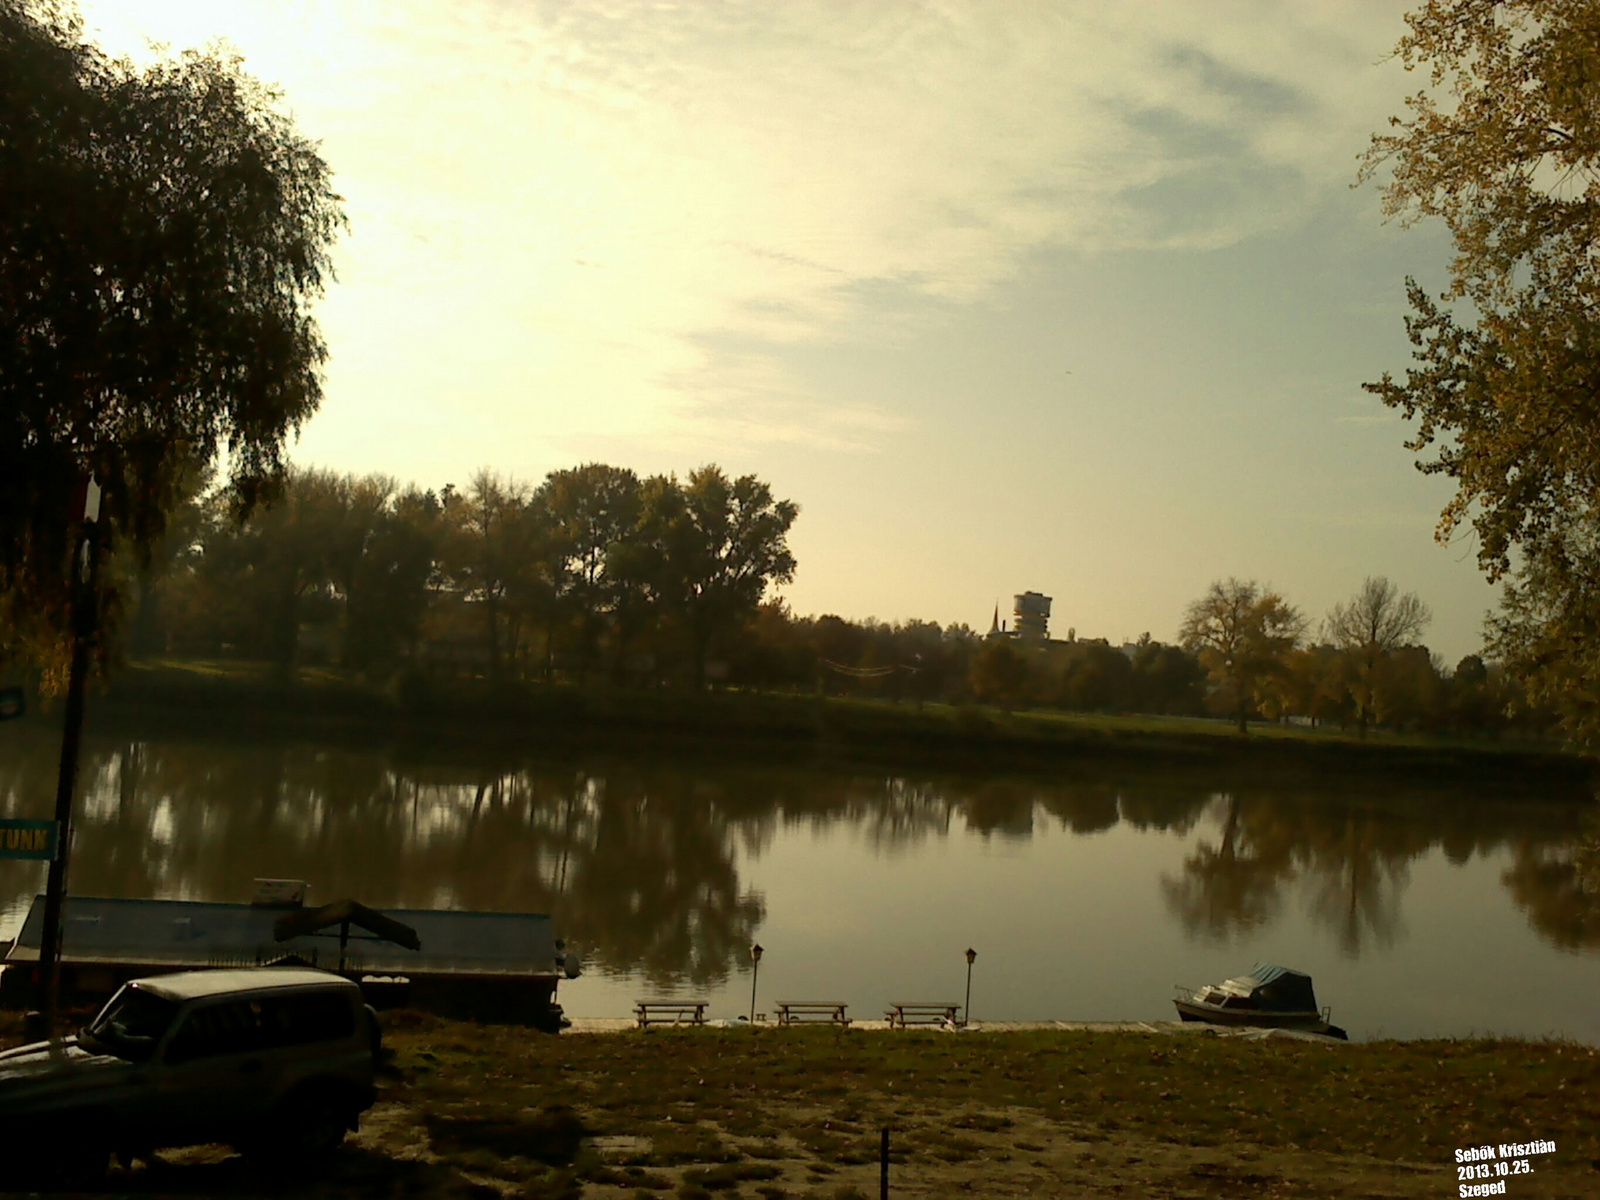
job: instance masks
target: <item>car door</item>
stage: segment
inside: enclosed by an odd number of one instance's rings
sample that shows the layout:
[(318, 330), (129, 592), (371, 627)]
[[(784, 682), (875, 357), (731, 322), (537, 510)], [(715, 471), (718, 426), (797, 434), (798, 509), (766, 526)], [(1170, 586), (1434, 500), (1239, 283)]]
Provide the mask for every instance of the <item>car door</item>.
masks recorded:
[(183, 1016), (167, 1042), (157, 1074), (155, 1106), (149, 1116), (152, 1144), (177, 1145), (229, 1140), (258, 1114), (262, 1103), (265, 1055), (259, 999), (231, 997), (198, 1003)]
[(357, 1037), (358, 1021), (350, 993), (342, 989), (317, 989), (299, 992), (284, 992), (263, 996), (261, 1013), (264, 1042), (272, 1047), (268, 1084), (274, 1096), (286, 1094), (300, 1083), (312, 1079), (337, 1078), (351, 1080), (358, 1076), (364, 1048)]

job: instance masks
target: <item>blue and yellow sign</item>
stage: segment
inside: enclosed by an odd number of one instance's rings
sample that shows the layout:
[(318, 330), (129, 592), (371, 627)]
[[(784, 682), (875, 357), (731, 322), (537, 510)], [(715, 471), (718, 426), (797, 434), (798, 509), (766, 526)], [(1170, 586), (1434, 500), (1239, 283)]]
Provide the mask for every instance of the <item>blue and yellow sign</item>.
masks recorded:
[(0, 819), (0, 859), (17, 859), (51, 861), (55, 858), (57, 838), (57, 822), (48, 820)]

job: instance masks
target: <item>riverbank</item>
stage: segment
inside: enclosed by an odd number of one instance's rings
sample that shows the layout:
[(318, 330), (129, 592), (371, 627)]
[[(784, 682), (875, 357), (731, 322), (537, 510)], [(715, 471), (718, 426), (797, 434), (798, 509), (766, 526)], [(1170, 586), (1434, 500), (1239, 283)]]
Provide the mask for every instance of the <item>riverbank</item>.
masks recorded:
[(274, 681), (259, 665), (232, 663), (154, 662), (127, 666), (91, 702), (92, 725), (123, 732), (179, 727), (187, 731), (243, 731), (351, 742), (463, 742), (554, 752), (633, 747), (667, 755), (717, 755), (772, 761), (829, 760), (887, 765), (1052, 771), (1077, 764), (1201, 769), (1226, 776), (1283, 782), (1365, 777), (1589, 798), (1595, 762), (1548, 744), (1473, 742), (1374, 732), (1366, 741), (1338, 730), (1257, 724), (1241, 739), (1228, 722), (1198, 718), (1029, 712), (732, 691), (705, 692), (526, 685), (492, 687), (480, 681), (410, 681), (384, 690), (329, 671), (307, 670), (291, 683)]
[[(539, 1036), (519, 1028), (455, 1022), (416, 1013), (389, 1013), (386, 1038), (393, 1053), (379, 1101), (317, 1194), (688, 1200), (724, 1197), (850, 1200), (877, 1195), (880, 1130), (891, 1129), (891, 1196), (1337, 1196), (1434, 1197), (1457, 1194), (1456, 1148), (1506, 1141), (1553, 1140), (1556, 1153), (1534, 1158), (1509, 1191), (1520, 1197), (1591, 1197), (1600, 1186), (1600, 1050), (1570, 1043), (1498, 1041), (1379, 1042), (1355, 1045), (1094, 1031), (872, 1032), (827, 1029), (679, 1030)], [(159, 1163), (116, 1172), (113, 1188), (130, 1192), (245, 1194), (260, 1189), (241, 1161), (220, 1147), (164, 1154)], [(14, 1031), (0, 1025), (0, 1044), (14, 1044)]]

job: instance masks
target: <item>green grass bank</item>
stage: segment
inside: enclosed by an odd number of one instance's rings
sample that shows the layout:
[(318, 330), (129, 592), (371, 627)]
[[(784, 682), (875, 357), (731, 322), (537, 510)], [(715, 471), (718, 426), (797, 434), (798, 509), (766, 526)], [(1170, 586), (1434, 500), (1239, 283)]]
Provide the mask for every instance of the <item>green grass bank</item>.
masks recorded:
[(1587, 798), (1594, 761), (1546, 743), (1476, 742), (1374, 732), (1365, 740), (1339, 730), (1256, 724), (1243, 738), (1225, 721), (1196, 718), (1000, 710), (724, 690), (706, 692), (529, 685), (415, 679), (383, 689), (328, 670), (303, 670), (293, 682), (275, 681), (263, 667), (241, 663), (145, 662), (124, 667), (90, 702), (90, 721), (98, 728), (137, 730), (172, 725), (193, 731), (269, 733), (334, 741), (465, 741), (546, 751), (634, 747), (661, 754), (703, 754), (931, 767), (1052, 771), (1090, 764), (1166, 769), (1200, 768), (1223, 776), (1286, 782), (1366, 777)]

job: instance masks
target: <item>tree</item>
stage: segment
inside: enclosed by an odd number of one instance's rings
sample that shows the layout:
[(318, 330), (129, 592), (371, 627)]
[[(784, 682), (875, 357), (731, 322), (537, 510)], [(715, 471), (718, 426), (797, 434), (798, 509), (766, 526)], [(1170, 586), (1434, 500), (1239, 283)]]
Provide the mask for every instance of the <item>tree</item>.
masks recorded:
[(0, 604), (13, 630), (23, 629), (34, 652), (45, 652), (68, 628), (68, 554), (77, 537), (67, 518), (79, 480), (91, 471), (104, 488), (100, 536), (145, 551), (155, 544), (189, 481), (226, 449), (232, 496), (247, 510), (283, 480), (283, 440), (318, 407), (324, 346), (309, 308), (330, 273), (329, 246), (343, 219), (323, 161), (275, 107), (277, 97), (243, 74), (235, 58), (191, 52), (140, 70), (83, 42), (80, 22), (32, 0), (0, 0), (0, 366)]
[(1443, 512), (1436, 536), (1443, 542), (1468, 520), (1479, 538), (1478, 561), (1492, 581), (1513, 573), (1492, 649), (1504, 654), (1537, 694), (1564, 710), (1567, 733), (1590, 744), (1600, 739), (1600, 698), (1587, 683), (1600, 652), (1600, 567), (1591, 551), (1600, 504), (1600, 408), (1592, 400), (1600, 388), (1600, 187), (1600, 7), (1580, 0), (1427, 0), (1406, 19), (1410, 29), (1397, 48), (1408, 70), (1428, 65), (1433, 89), (1447, 88), (1443, 104), (1424, 90), (1408, 100), (1409, 118), (1392, 118), (1393, 133), (1375, 137), (1361, 172), (1368, 179), (1392, 165), (1383, 205), (1390, 216), (1443, 218), (1454, 238), (1451, 287), (1440, 300), (1469, 302), (1477, 323), (1469, 328), (1408, 279), (1412, 315), (1406, 320), (1417, 363), (1401, 384), (1388, 375), (1366, 387), (1418, 425), (1407, 449), (1432, 452), (1418, 467), (1456, 480), (1457, 491)]
[(561, 580), (560, 596), (578, 630), (581, 669), (587, 671), (606, 618), (628, 605), (627, 587), (618, 578), (616, 553), (636, 531), (640, 516), (640, 482), (632, 470), (593, 463), (551, 473), (541, 487), (538, 501), (548, 512), (557, 577)]
[(1083, 640), (1072, 644), (1065, 652), (1065, 664), (1060, 674), (1056, 698), (1063, 708), (1080, 711), (1117, 711), (1131, 706), (1135, 692), (1134, 665), (1124, 654), (1103, 641)]
[(121, 564), (131, 577), (133, 613), (128, 630), (127, 644), (134, 655), (143, 656), (165, 653), (169, 647), (172, 622), (164, 607), (170, 580), (191, 570), (209, 524), (207, 497), (211, 490), (211, 473), (196, 472), (180, 484), (180, 502), (169, 515), (163, 534), (130, 561)]
[(830, 685), (838, 685), (841, 681), (828, 664), (850, 667), (858, 666), (865, 647), (866, 638), (862, 627), (833, 614), (825, 614), (811, 621), (810, 640), (816, 662), (815, 669), (819, 694), (826, 697)]
[(1500, 660), (1524, 685), (1528, 702), (1557, 712), (1560, 727), (1570, 740), (1592, 747), (1600, 743), (1600, 616), (1600, 514), (1592, 512), (1572, 522), (1559, 538), (1546, 538), (1529, 550), (1516, 578), (1505, 586), (1500, 612), (1489, 619), (1485, 650)]
[(769, 485), (748, 474), (732, 480), (716, 465), (706, 465), (693, 472), (674, 498), (672, 488), (661, 489), (656, 499), (660, 507), (653, 517), (663, 554), (664, 585), (686, 629), (696, 687), (704, 685), (707, 653), (715, 640), (735, 633), (755, 612), (769, 584), (791, 582), (796, 565), (786, 537), (800, 510), (794, 502), (774, 499)]
[(1350, 688), (1352, 665), (1346, 655), (1334, 646), (1323, 644), (1296, 649), (1287, 656), (1288, 677), (1285, 683), (1285, 696), (1289, 711), (1311, 718), (1313, 723), (1337, 720), (1343, 729), (1352, 715)]
[(1350, 602), (1335, 605), (1327, 617), (1327, 631), (1334, 644), (1350, 656), (1356, 668), (1351, 690), (1360, 735), (1364, 738), (1375, 711), (1382, 701), (1378, 695), (1380, 669), (1385, 659), (1414, 641), (1431, 620), (1431, 612), (1414, 593), (1400, 594), (1394, 584), (1385, 577), (1368, 577)]
[(504, 479), (486, 468), (475, 473), (465, 495), (447, 489), (442, 515), (441, 558), (446, 572), (462, 599), (476, 606), (483, 623), (489, 678), (495, 683), (502, 681), (507, 652), (516, 650), (506, 637), (507, 596), (516, 590), (518, 577), (532, 567), (525, 543), (527, 528), (524, 518), (528, 497), (526, 486), (514, 480)]
[(1448, 722), (1444, 699), (1445, 688), (1442, 672), (1443, 663), (1423, 645), (1404, 646), (1380, 659), (1375, 675), (1373, 718), (1376, 723), (1394, 729), (1440, 732)]
[(1231, 578), (1213, 583), (1204, 596), (1189, 605), (1179, 636), (1180, 644), (1198, 656), (1212, 679), (1225, 690), (1241, 735), (1246, 734), (1249, 710), (1264, 687), (1285, 668), (1285, 656), (1299, 641), (1306, 627), (1302, 615), (1278, 594), (1253, 582)]
[(396, 495), (392, 486), (386, 503), (376, 512), (347, 585), (343, 656), (346, 664), (366, 670), (395, 663), (405, 654), (414, 659), (438, 561), (440, 504), (434, 495), (409, 488)]
[[(199, 569), (222, 640), (263, 656), (281, 678), (294, 673), (302, 623), (322, 624), (336, 617), (330, 561), (347, 518), (348, 480), (328, 471), (291, 469), (279, 495), (239, 524), (224, 519), (212, 528)], [(223, 494), (218, 500), (231, 507), (237, 499)]]
[(1201, 711), (1201, 700), (1206, 672), (1194, 656), (1178, 647), (1143, 641), (1138, 645), (1133, 661), (1135, 694), (1135, 705), (1139, 711), (1168, 714), (1187, 714)]
[(986, 641), (972, 658), (969, 679), (973, 692), (979, 699), (996, 705), (1008, 712), (1025, 701), (1029, 681), (1029, 663), (1007, 638), (995, 638)]

